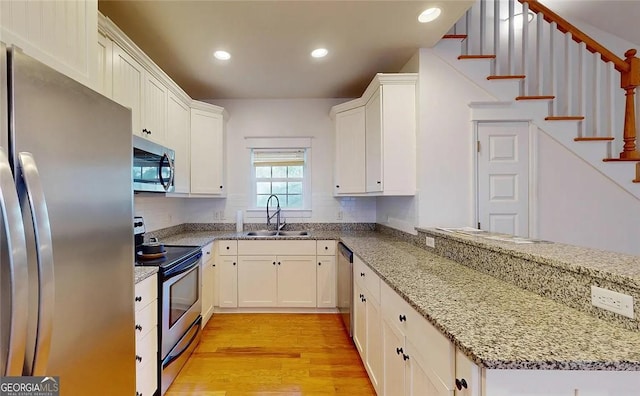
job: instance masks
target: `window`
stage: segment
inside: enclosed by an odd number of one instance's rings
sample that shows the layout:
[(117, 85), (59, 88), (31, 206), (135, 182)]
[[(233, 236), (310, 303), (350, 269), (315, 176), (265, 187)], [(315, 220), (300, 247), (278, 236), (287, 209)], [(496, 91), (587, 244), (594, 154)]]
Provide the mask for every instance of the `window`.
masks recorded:
[[(306, 153), (304, 149), (292, 149), (262, 150), (254, 149), (252, 153), (253, 174), (255, 193), (255, 207), (264, 208), (270, 195), (275, 194), (278, 198), (280, 207), (292, 209), (303, 209), (305, 205), (305, 179), (306, 169), (305, 165)], [(276, 200), (272, 200), (269, 206), (276, 206)]]

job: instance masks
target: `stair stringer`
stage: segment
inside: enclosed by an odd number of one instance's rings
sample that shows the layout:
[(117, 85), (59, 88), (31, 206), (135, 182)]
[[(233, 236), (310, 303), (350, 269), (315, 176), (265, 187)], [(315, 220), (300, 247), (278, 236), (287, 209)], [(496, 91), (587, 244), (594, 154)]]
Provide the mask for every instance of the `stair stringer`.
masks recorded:
[(513, 101), (497, 101), (493, 102), (474, 102), (470, 103), (472, 122), (528, 121), (535, 125), (541, 131), (559, 143), (628, 193), (640, 201), (640, 183), (632, 183), (630, 176), (635, 172), (636, 163), (627, 161), (604, 162), (603, 158), (610, 157), (611, 143), (606, 141), (591, 141), (587, 142), (574, 140), (581, 125), (581, 121), (548, 121), (544, 119), (547, 115), (543, 104), (538, 101), (531, 102)]

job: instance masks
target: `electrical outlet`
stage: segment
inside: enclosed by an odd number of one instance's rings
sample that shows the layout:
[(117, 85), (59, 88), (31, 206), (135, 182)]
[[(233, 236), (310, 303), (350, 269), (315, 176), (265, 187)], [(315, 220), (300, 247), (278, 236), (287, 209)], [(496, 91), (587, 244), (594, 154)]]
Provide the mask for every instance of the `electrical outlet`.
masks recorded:
[(633, 304), (633, 297), (628, 295), (616, 292), (595, 286), (591, 286), (591, 297), (592, 305), (604, 309), (634, 319)]
[(426, 238), (425, 242), (428, 247), (435, 248), (435, 238), (428, 236), (426, 236)]
[(338, 211), (337, 216), (337, 220), (342, 220), (343, 218), (343, 211), (339, 210), (341, 211)]
[(220, 220), (219, 217), (219, 213), (218, 211), (214, 211), (214, 215), (213, 216), (214, 220)]

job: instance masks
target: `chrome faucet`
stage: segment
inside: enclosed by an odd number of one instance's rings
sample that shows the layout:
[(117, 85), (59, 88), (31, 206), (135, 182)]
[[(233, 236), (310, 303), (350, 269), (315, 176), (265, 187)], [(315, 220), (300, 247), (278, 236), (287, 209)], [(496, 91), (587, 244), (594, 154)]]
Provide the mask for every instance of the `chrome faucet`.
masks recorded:
[[(267, 219), (267, 229), (271, 222), (272, 219), (275, 215), (276, 219), (276, 230), (278, 231), (282, 229), (286, 224), (281, 224), (280, 219), (280, 215), (281, 209), (279, 204), (279, 200), (277, 196), (273, 194), (268, 197), (266, 205)], [(272, 198), (275, 198), (277, 203), (277, 207), (276, 212), (272, 215), (270, 215), (269, 210), (269, 204)]]

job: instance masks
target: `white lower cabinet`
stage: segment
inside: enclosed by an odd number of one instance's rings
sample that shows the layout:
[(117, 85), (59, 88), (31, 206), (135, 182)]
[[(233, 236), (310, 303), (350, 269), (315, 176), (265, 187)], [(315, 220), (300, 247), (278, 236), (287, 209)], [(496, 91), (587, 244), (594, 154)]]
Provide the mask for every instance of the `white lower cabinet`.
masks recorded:
[(213, 313), (215, 286), (215, 276), (214, 274), (215, 262), (213, 254), (213, 242), (201, 248), (203, 254), (202, 258), (201, 303), (202, 327), (204, 328), (211, 317)]
[(337, 286), (336, 269), (336, 258), (334, 254), (333, 256), (317, 256), (317, 306), (320, 308), (336, 308), (336, 290)]
[(237, 241), (220, 240), (216, 242), (216, 248), (217, 254), (214, 256), (216, 261), (215, 266), (214, 276), (217, 280), (217, 298), (214, 298), (214, 305), (224, 308), (238, 308), (238, 272)]
[(141, 396), (151, 396), (156, 392), (157, 386), (157, 349), (158, 345), (157, 330), (157, 314), (158, 310), (157, 305), (157, 275), (153, 275), (135, 285), (135, 323), (136, 345), (136, 395)]

